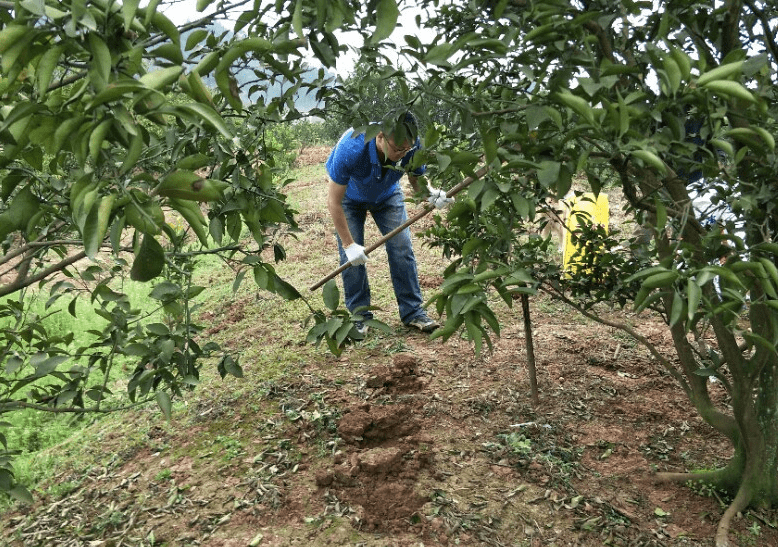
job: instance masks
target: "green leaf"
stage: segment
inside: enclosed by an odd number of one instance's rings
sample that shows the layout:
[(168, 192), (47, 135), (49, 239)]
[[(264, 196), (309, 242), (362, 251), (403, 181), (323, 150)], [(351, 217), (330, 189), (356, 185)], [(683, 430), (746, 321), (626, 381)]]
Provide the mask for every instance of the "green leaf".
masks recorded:
[(112, 63), (110, 50), (100, 35), (94, 32), (90, 32), (88, 36), (89, 44), (92, 55), (92, 61), (90, 67), (90, 78), (94, 86), (99, 90), (105, 89), (109, 81)]
[(438, 153), (435, 155), (438, 165), (439, 171), (444, 171), (450, 164), (452, 159), (449, 155)]
[(263, 264), (257, 264), (253, 269), (254, 278), (255, 282), (260, 289), (268, 290), (271, 279), (269, 274), (267, 270)]
[(207, 7), (215, 1), (216, 0), (197, 0), (196, 6), (196, 10), (199, 12), (203, 12)]
[(40, 97), (44, 97), (48, 90), (54, 71), (65, 48), (62, 44), (50, 48), (40, 57), (35, 74), (37, 90)]
[(132, 280), (143, 282), (149, 281), (161, 274), (164, 267), (165, 259), (164, 250), (158, 241), (150, 234), (144, 234), (142, 242), (134, 261), (130, 272), (130, 276)]
[(683, 299), (679, 292), (674, 292), (672, 303), (672, 307), (670, 311), (670, 320), (669, 324), (671, 327), (678, 323), (681, 318), (683, 313), (684, 303)]
[(448, 59), (453, 52), (453, 45), (449, 43), (443, 43), (434, 46), (428, 51), (424, 58), (425, 63), (441, 66), (444, 66), (448, 64)]
[(640, 160), (644, 165), (653, 167), (663, 175), (666, 173), (666, 165), (655, 153), (649, 150), (639, 149), (631, 152), (632, 156)]
[(557, 93), (556, 95), (559, 100), (573, 111), (581, 116), (590, 123), (594, 124), (594, 115), (593, 110), (589, 103), (584, 99), (569, 92), (566, 91), (561, 93)]
[(204, 104), (198, 103), (187, 103), (189, 104), (178, 105), (177, 108), (206, 122), (212, 126), (227, 139), (232, 140), (233, 135), (227, 126), (224, 120), (216, 110)]
[(161, 410), (166, 418), (170, 420), (172, 416), (172, 405), (170, 397), (167, 392), (157, 391), (155, 395), (158, 405)]
[(170, 330), (168, 326), (162, 323), (152, 323), (145, 326), (148, 333), (157, 336), (170, 336)]
[(537, 172), (538, 180), (544, 188), (551, 188), (557, 181), (559, 179), (561, 164), (558, 162), (547, 160), (541, 161), (540, 167)]
[(721, 65), (720, 65), (705, 73), (700, 75), (697, 81), (697, 86), (703, 86), (714, 80), (721, 80), (740, 73), (744, 62), (743, 60)]
[(344, 323), (344, 319), (341, 317), (332, 317), (326, 322), (327, 328), (327, 335), (334, 338), (335, 335)]
[(331, 67), (335, 65), (337, 58), (336, 54), (330, 44), (326, 39), (321, 41), (312, 36), (309, 39), (309, 44), (315, 55), (326, 67)]
[(400, 13), (395, 0), (379, 0), (376, 9), (376, 28), (370, 40), (370, 44), (376, 44), (390, 36), (396, 27), (398, 18)]
[(274, 287), (272, 291), (284, 298), (284, 299), (289, 301), (301, 298), (303, 296), (293, 286), (281, 278), (276, 274), (273, 280)]
[(493, 162), (497, 157), (499, 147), (497, 142), (498, 132), (491, 128), (490, 130), (482, 132), (482, 136), (485, 154), (486, 162), (489, 163)]
[(136, 343), (130, 343), (123, 347), (121, 351), (125, 355), (138, 357), (142, 357), (153, 354), (152, 350), (144, 344)]
[(340, 301), (340, 297), (338, 288), (336, 283), (334, 279), (330, 279), (324, 286), (322, 295), (326, 307), (332, 311), (334, 311), (338, 308)]
[(100, 201), (96, 207), (93, 206), (87, 215), (83, 227), (83, 238), (85, 251), (88, 257), (94, 259), (107, 233), (109, 221), (115, 196), (112, 194), (101, 197)]
[(696, 313), (701, 299), (701, 289), (695, 278), (689, 278), (687, 284), (687, 292), (688, 302), (687, 307), (688, 319), (691, 321)]
[(293, 14), (292, 21), (292, 26), (295, 32), (299, 38), (304, 38), (303, 25), (302, 20), (302, 16), (303, 0), (297, 0)]
[(138, 7), (140, 3), (140, 0), (123, 0), (122, 5), (122, 10), (124, 21), (124, 27), (127, 31), (130, 27), (137, 11)]
[(528, 130), (533, 131), (539, 127), (542, 122), (550, 118), (549, 114), (545, 107), (529, 105), (526, 110), (526, 118)]
[(698, 276), (699, 285), (704, 285), (702, 279), (705, 275), (705, 283), (717, 275), (735, 284), (741, 288), (745, 288), (740, 280), (735, 273), (734, 273), (729, 269), (721, 266), (711, 265), (705, 267)]
[(456, 316), (460, 315), (462, 311), (469, 302), (476, 297), (474, 297), (470, 294), (454, 294), (451, 299), (451, 315)]
[(58, 355), (50, 357), (44, 353), (35, 354), (31, 359), (31, 364), (35, 369), (36, 376), (41, 377), (45, 376), (56, 370), (59, 365), (70, 359), (70, 357), (66, 355)]
[(668, 272), (669, 270), (662, 266), (653, 266), (637, 272), (626, 279), (625, 282), (628, 283), (662, 272)]
[(162, 90), (178, 80), (179, 76), (183, 73), (183, 67), (177, 66), (172, 66), (144, 74), (139, 80), (142, 84), (151, 89), (158, 90)]
[(155, 12), (150, 18), (150, 22), (170, 38), (173, 43), (178, 44), (180, 43), (180, 33), (178, 27), (166, 16), (160, 12)]
[[(495, 188), (489, 188), (484, 194), (481, 199), (481, 211), (485, 211), (491, 207), (494, 203), (502, 194)], [(462, 252), (466, 255), (467, 253)]]
[(468, 336), (474, 345), (474, 349), (476, 356), (480, 355), (482, 347), (482, 328), (478, 319), (480, 317), (474, 312), (468, 312), (465, 317), (465, 324)]
[(193, 49), (207, 38), (209, 34), (209, 31), (205, 29), (198, 29), (192, 31), (187, 37), (185, 45), (185, 50), (188, 51)]
[(165, 59), (176, 65), (182, 64), (184, 60), (183, 54), (181, 50), (181, 46), (179, 44), (169, 43), (165, 43), (150, 51), (149, 53), (154, 55), (155, 57)]
[(45, 13), (45, 0), (24, 0), (19, 3), (24, 9), (35, 15), (39, 16), (43, 16)]

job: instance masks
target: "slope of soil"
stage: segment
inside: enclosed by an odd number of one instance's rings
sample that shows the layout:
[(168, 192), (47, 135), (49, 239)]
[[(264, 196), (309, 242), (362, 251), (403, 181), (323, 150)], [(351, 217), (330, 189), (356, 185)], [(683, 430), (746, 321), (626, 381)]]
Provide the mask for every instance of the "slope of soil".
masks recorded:
[[(298, 324), (283, 325), (268, 318), (274, 329), (266, 329), (250, 317), (260, 295), (243, 295), (202, 317), (227, 346), (287, 347), (303, 357), (268, 380), (260, 359), (243, 363), (245, 379), (204, 382), (168, 424), (151, 408), (93, 427), (87, 442), (99, 453), (90, 467), (64, 470), (54, 482), (71, 485), (63, 496), (43, 496), (34, 504), (2, 516), (0, 544), (16, 546), (205, 546), (209, 547), (358, 545), (365, 546), (471, 545), (508, 546), (709, 546), (726, 500), (710, 489), (656, 483), (653, 473), (717, 467), (732, 454), (728, 444), (700, 419), (680, 389), (644, 349), (612, 328), (586, 321), (541, 296), (531, 298), (533, 336), (541, 395), (538, 407), (531, 405), (521, 311), (501, 309), (504, 331), (491, 352), (476, 358), (467, 341), (454, 339), (445, 344), (408, 331), (394, 317), (394, 303), (385, 288), (377, 297), (384, 310), (379, 317), (395, 329), (389, 334), (371, 332), (367, 340), (336, 357), (302, 344), (306, 331)], [(313, 168), (288, 191), (302, 194), (299, 242), (289, 242), (289, 272), (303, 272), (294, 285), (301, 287), (334, 269), (334, 242), (323, 206), (324, 182), (322, 170)], [(775, 512), (752, 511), (735, 520), (732, 537), (734, 545), (778, 545)], [(649, 316), (604, 309), (601, 313), (628, 322), (670, 357), (673, 347), (661, 322)], [(423, 288), (429, 296), (440, 283), (441, 258), (417, 243)], [(388, 286), (388, 274), (378, 252), (371, 260), (371, 281)], [(720, 404), (726, 406), (725, 392), (712, 386)], [(317, 166), (327, 150), (311, 150)]]

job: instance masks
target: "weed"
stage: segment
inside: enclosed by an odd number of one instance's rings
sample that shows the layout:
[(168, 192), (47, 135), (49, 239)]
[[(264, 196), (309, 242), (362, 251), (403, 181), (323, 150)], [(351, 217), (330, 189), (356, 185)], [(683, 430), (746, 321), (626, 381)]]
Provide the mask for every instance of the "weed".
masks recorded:
[(395, 340), (384, 348), (385, 355), (391, 355), (395, 354), (402, 353), (409, 351), (409, 347), (406, 342), (402, 339)]
[(77, 489), (81, 483), (72, 481), (65, 481), (67, 482), (56, 483), (49, 487), (46, 491), (53, 499), (60, 499), (66, 496)]
[(221, 459), (226, 462), (237, 458), (245, 453), (242, 445), (240, 441), (236, 439), (222, 435), (218, 435), (212, 443), (220, 445), (223, 452)]
[(172, 471), (169, 469), (164, 469), (159, 471), (156, 475), (154, 480), (158, 482), (169, 481), (172, 477)]
[(532, 442), (522, 434), (512, 432), (509, 434), (501, 434), (497, 437), (502, 440), (504, 445), (510, 449), (515, 454), (521, 456), (526, 456), (530, 454), (532, 450)]

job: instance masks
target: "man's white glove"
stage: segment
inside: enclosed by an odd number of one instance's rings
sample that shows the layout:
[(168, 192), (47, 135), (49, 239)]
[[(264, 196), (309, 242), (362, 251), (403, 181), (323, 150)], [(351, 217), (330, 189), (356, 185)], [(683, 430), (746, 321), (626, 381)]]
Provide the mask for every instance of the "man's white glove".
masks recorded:
[(363, 265), (367, 262), (368, 258), (365, 252), (365, 248), (357, 243), (353, 243), (344, 249), (347, 257), (348, 262), (353, 266)]
[(454, 202), (454, 198), (448, 198), (445, 191), (441, 189), (434, 188), (428, 184), (427, 188), (429, 193), (428, 201), (438, 209), (441, 209), (449, 205)]

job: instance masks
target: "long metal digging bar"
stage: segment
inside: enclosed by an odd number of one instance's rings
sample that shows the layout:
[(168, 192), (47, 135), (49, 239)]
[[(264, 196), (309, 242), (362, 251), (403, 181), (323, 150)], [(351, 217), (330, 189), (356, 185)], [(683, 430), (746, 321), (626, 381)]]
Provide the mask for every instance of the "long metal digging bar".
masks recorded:
[[(368, 255), (373, 251), (380, 247), (393, 237), (425, 216), (430, 212), (436, 208), (430, 204), (425, 204), (425, 209), (407, 220), (401, 225), (385, 235), (371, 246), (365, 249), (365, 254)], [(468, 177), (464, 180), (449, 190), (446, 195), (449, 198), (454, 196), (474, 182), (484, 176), (490, 169), (487, 165), (477, 171), (473, 177)], [(352, 265), (348, 261), (315, 284), (310, 287), (309, 291), (314, 291)]]

